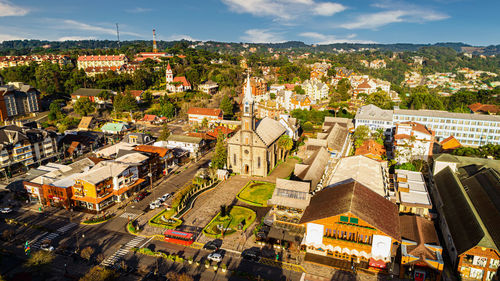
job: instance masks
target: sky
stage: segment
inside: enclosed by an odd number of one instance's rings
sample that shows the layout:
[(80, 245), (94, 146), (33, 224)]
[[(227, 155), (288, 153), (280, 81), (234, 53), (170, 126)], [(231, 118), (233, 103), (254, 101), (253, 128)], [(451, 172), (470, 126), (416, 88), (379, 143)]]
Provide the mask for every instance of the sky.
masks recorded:
[(156, 29), (158, 40), (176, 40), (183, 39), (200, 41), (247, 42), (257, 43), (268, 42), (300, 41), (310, 44), (324, 44), (344, 42), (359, 43), (417, 43), (462, 42), (477, 46), (500, 44), (500, 22), (498, 15), (500, 0), (334, 0), (150, 0), (146, 1), (128, 0), (71, 0), (0, 0), (0, 41), (22, 39), (59, 40), (109, 39), (116, 40), (116, 22), (119, 26), (121, 40), (152, 40), (152, 28)]

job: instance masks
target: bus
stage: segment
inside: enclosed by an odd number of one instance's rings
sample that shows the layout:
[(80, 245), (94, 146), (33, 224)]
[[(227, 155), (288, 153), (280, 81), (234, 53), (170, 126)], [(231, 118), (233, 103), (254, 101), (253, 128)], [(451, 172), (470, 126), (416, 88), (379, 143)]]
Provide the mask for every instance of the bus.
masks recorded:
[(193, 234), (185, 232), (169, 229), (167, 230), (164, 232), (165, 240), (167, 242), (183, 245), (185, 246), (189, 246), (194, 243), (195, 238)]

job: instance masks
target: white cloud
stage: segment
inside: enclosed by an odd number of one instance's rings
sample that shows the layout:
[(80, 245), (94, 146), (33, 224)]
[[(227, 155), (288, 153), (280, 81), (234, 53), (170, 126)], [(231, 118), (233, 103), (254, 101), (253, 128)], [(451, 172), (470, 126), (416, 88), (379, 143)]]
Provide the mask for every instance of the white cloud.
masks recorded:
[(169, 35), (168, 40), (171, 41), (185, 40), (190, 41), (200, 41), (188, 35), (182, 34), (174, 34), (170, 36)]
[(26, 8), (18, 6), (12, 4), (8, 1), (4, 0), (0, 0), (0, 17), (11, 16), (23, 16), (29, 13), (29, 10)]
[(386, 9), (384, 11), (368, 14), (359, 15), (353, 22), (342, 24), (341, 27), (348, 29), (376, 29), (382, 26), (393, 23), (402, 22), (423, 23), (423, 22), (443, 20), (450, 17), (446, 14), (427, 8), (420, 7), (415, 5), (402, 2), (386, 1), (382, 1), (374, 4), (372, 6), (377, 8)]
[(278, 34), (270, 31), (271, 30), (265, 29), (250, 29), (245, 31), (245, 35), (240, 38), (246, 42), (253, 43), (278, 43), (286, 41)]
[(222, 0), (222, 2), (229, 6), (232, 11), (239, 13), (248, 13), (257, 16), (270, 16), (278, 18), (278, 19), (287, 21), (306, 15), (311, 15), (330, 16), (346, 9), (346, 7), (341, 4), (332, 2), (317, 2), (313, 0)]
[(0, 42), (14, 40), (23, 40), (27, 38), (25, 38), (17, 35), (5, 34), (0, 34)]
[(337, 3), (326, 2), (322, 3), (317, 3), (313, 9), (314, 13), (318, 15), (325, 16), (330, 16), (332, 15), (343, 11), (346, 10), (346, 7)]
[(374, 41), (366, 40), (362, 40), (354, 39), (356, 36), (356, 34), (351, 34), (347, 36), (345, 37), (347, 38), (338, 38), (337, 36), (333, 35), (327, 35), (315, 32), (305, 32), (298, 35), (300, 35), (300, 36), (313, 39), (316, 44), (320, 44), (325, 45), (325, 44), (344, 43), (375, 43)]
[[(91, 25), (84, 23), (72, 20), (63, 20), (64, 26), (60, 26), (63, 28), (68, 29), (74, 29), (86, 31), (90, 31), (96, 33), (112, 35), (116, 35), (116, 29), (114, 28), (107, 28), (99, 26), (93, 25)], [(137, 33), (120, 30), (120, 35), (129, 35), (133, 36), (142, 37), (142, 35)]]
[(152, 9), (150, 8), (145, 8), (137, 7), (133, 9), (129, 9), (125, 10), (126, 12), (131, 13), (143, 13), (152, 11)]
[(65, 36), (57, 39), (57, 41), (73, 41), (90, 40), (96, 40), (96, 38), (94, 37), (76, 36)]

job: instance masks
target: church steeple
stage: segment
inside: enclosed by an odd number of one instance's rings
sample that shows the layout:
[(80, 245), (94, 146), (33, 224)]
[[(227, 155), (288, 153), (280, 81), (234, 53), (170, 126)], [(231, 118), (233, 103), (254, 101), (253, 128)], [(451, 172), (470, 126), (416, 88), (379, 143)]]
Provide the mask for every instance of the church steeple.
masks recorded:
[(255, 126), (254, 113), (254, 102), (252, 94), (252, 90), (250, 80), (250, 76), (248, 72), (247, 77), (246, 86), (245, 88), (243, 102), (242, 130), (254, 130)]

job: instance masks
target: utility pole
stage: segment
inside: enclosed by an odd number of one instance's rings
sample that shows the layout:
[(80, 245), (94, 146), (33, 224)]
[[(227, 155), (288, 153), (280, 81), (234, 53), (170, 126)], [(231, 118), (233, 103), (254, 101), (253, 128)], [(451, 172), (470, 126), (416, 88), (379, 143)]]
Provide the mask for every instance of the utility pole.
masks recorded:
[(117, 36), (118, 44), (118, 48), (120, 48), (120, 43), (119, 30), (119, 26), (117, 22), (116, 25)]

